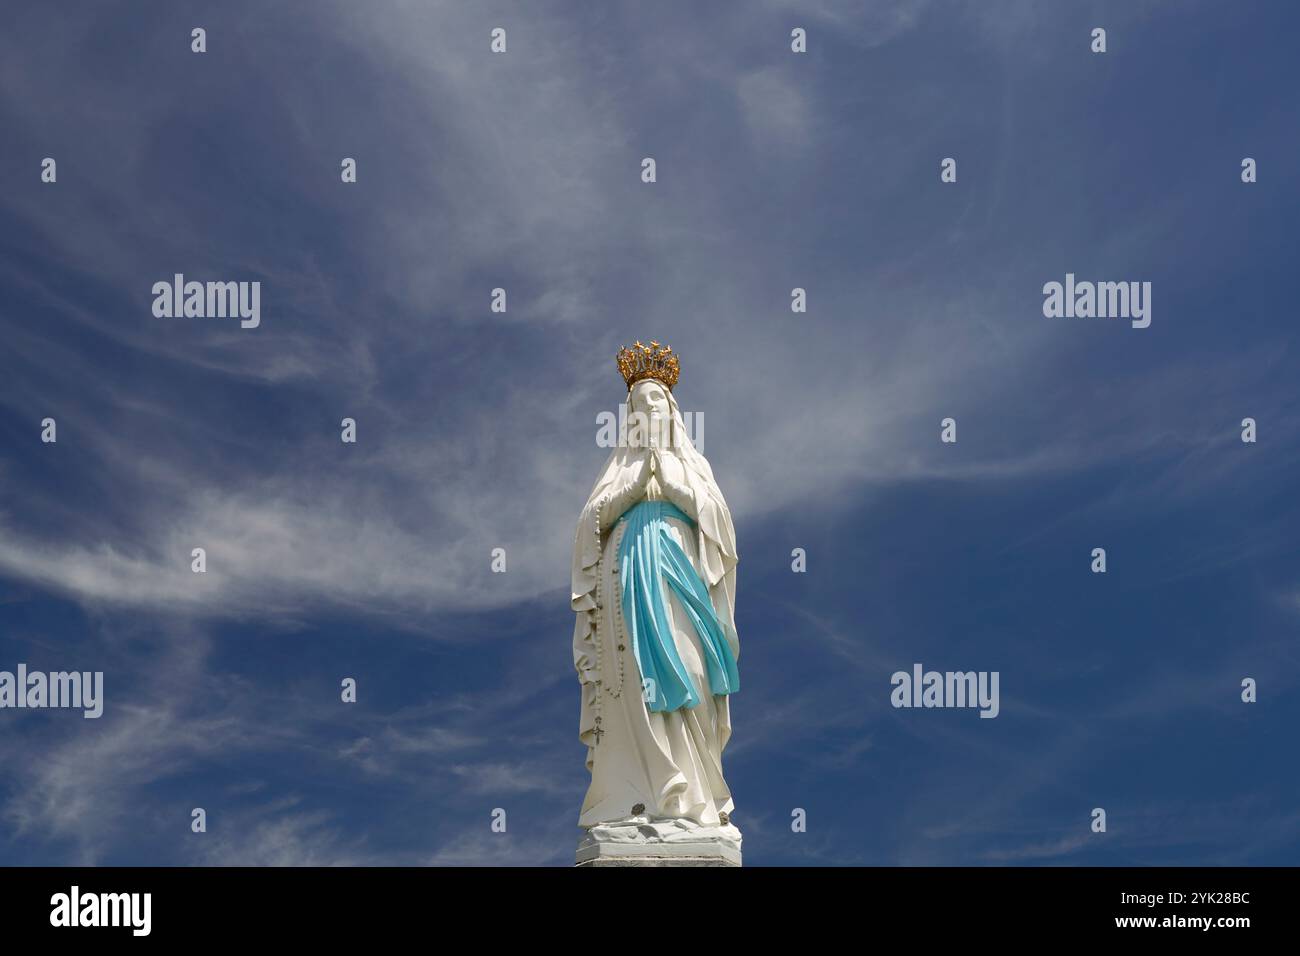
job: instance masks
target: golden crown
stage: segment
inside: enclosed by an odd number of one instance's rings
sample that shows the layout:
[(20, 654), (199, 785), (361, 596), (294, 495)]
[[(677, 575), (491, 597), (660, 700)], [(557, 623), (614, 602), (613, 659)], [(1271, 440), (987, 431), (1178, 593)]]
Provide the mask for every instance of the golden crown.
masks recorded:
[(647, 346), (637, 341), (631, 348), (625, 347), (619, 351), (616, 358), (618, 367), (629, 389), (641, 380), (652, 378), (662, 383), (671, 390), (678, 380), (679, 374), (679, 364), (678, 357), (669, 346), (653, 341)]

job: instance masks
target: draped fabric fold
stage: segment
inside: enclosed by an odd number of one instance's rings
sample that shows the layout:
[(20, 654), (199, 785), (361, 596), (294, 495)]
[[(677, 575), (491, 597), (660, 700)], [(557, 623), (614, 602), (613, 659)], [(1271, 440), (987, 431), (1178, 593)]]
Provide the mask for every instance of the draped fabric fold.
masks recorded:
[(668, 618), (664, 590), (666, 585), (677, 595), (699, 639), (709, 680), (708, 692), (723, 696), (739, 691), (739, 678), (734, 656), (724, 628), (712, 604), (706, 585), (670, 532), (666, 517), (674, 517), (693, 527), (695, 522), (674, 505), (664, 500), (642, 500), (618, 519), (627, 523), (620, 545), (621, 600), (635, 658), (643, 682), (648, 682), (645, 698), (650, 711), (663, 712), (698, 706), (702, 690), (695, 687), (679, 655)]

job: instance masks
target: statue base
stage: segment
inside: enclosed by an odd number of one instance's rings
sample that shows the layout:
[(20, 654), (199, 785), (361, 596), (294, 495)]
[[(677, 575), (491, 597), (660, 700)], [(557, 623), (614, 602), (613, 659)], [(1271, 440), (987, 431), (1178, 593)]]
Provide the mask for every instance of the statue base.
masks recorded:
[(741, 866), (741, 833), (735, 825), (704, 826), (687, 819), (655, 819), (642, 815), (619, 821), (599, 824), (589, 828), (577, 847), (575, 866)]

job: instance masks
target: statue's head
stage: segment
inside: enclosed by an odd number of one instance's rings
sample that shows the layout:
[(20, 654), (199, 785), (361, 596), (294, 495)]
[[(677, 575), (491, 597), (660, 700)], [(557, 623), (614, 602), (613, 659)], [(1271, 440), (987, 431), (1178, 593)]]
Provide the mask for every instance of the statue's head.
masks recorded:
[(657, 379), (646, 378), (633, 385), (628, 396), (628, 418), (627, 443), (633, 447), (655, 446), (667, 450), (676, 450), (678, 437), (676, 425), (675, 404), (667, 387)]
[(652, 420), (657, 417), (664, 421), (671, 421), (671, 409), (669, 401), (669, 392), (664, 384), (653, 378), (646, 378), (635, 384), (629, 392), (629, 404), (632, 411), (640, 411)]
[(627, 436), (628, 444), (637, 447), (652, 445), (667, 449), (677, 449), (677, 443), (681, 438), (677, 431), (677, 408), (670, 391), (679, 378), (679, 359), (669, 346), (652, 341), (647, 346), (638, 341), (631, 347), (621, 349), (616, 357), (618, 368), (628, 387), (629, 429)]

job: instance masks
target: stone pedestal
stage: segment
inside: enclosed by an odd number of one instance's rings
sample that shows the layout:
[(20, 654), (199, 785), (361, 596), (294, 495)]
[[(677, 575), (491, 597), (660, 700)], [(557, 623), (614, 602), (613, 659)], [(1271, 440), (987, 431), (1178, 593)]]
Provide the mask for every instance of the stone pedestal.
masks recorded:
[(635, 816), (622, 821), (601, 824), (588, 829), (578, 846), (575, 859), (576, 866), (741, 866), (741, 833), (730, 823), (714, 827), (705, 827), (688, 820), (653, 820), (646, 816)]

